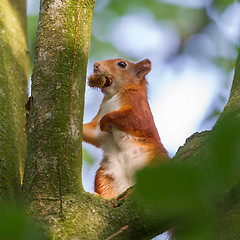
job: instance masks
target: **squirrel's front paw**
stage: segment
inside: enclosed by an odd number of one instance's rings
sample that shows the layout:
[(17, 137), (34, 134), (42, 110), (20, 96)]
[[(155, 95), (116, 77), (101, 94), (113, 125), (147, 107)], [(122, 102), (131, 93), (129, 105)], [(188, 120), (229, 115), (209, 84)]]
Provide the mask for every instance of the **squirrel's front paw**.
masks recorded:
[(100, 123), (100, 130), (102, 131), (111, 132), (112, 130), (112, 125), (109, 121), (109, 118), (106, 116), (104, 116), (100, 121), (99, 125)]

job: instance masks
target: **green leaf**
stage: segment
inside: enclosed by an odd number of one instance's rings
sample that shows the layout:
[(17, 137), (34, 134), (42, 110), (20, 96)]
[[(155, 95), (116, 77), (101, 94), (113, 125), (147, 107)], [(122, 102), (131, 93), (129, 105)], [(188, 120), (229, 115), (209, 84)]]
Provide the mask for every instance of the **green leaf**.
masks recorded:
[(174, 219), (176, 226), (182, 230), (177, 233), (177, 239), (192, 240), (211, 239), (215, 239), (213, 236), (213, 232), (215, 208), (213, 203), (216, 198), (216, 191), (212, 191), (212, 187), (206, 186), (208, 184), (211, 186), (213, 181), (208, 182), (207, 175), (195, 167), (168, 163), (158, 168), (153, 169), (147, 168), (138, 173), (137, 178), (137, 186), (140, 197), (149, 203), (165, 218), (170, 219)]
[(27, 215), (24, 208), (22, 207), (17, 206), (13, 205), (4, 205), (0, 212), (0, 239), (9, 240), (45, 240), (49, 239), (46, 234), (42, 227), (38, 225), (29, 217)]
[(200, 178), (200, 174), (195, 168), (187, 166), (175, 165), (170, 164), (166, 164), (166, 165), (153, 169), (148, 168), (138, 173), (138, 183), (139, 191), (143, 198), (156, 206), (162, 212), (166, 214), (173, 215), (178, 215), (186, 212), (191, 213), (194, 209), (194, 211), (202, 209), (204, 203), (201, 196), (203, 186)]
[(228, 188), (235, 184), (236, 180), (240, 178), (240, 170), (239, 172), (240, 166), (240, 123), (238, 118), (233, 116), (228, 116), (214, 129), (214, 133), (212, 137), (212, 147), (214, 154), (213, 168), (217, 177), (219, 178), (219, 182), (221, 182), (225, 188)]

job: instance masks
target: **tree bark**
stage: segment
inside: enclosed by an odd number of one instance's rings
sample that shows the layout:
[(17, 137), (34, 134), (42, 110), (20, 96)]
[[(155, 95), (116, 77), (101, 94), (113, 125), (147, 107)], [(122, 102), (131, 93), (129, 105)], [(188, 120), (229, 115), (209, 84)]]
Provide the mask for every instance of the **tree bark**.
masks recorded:
[(36, 51), (36, 56), (32, 78), (32, 99), (30, 105), (30, 112), (28, 142), (28, 160), (25, 171), (24, 184), (24, 191), (27, 197), (31, 198), (48, 197), (53, 197), (58, 198), (68, 193), (80, 193), (83, 191), (81, 181), (81, 142), (82, 128), (81, 121), (83, 114), (85, 84), (91, 28), (92, 17), (94, 6), (94, 0), (66, 0), (62, 1), (56, 0), (41, 1), (38, 33)]
[(27, 88), (29, 69), (29, 54), (27, 45), (26, 24), (26, 5), (25, 0), (2, 0), (0, 3), (0, 184), (0, 198), (9, 198), (14, 199), (16, 193), (20, 193), (23, 168), (26, 157), (27, 139), (24, 129), (25, 123), (25, 108), (24, 106), (27, 100)]

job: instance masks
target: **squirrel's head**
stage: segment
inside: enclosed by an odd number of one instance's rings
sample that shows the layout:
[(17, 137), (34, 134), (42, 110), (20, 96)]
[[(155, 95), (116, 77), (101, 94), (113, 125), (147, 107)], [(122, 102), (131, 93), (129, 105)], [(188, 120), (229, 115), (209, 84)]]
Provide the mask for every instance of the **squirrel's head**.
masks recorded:
[(137, 63), (133, 63), (126, 60), (120, 59), (112, 59), (110, 60), (95, 62), (94, 67), (94, 73), (88, 79), (88, 83), (90, 87), (96, 87), (101, 89), (105, 96), (110, 97), (114, 96), (120, 89), (125, 87), (131, 84), (139, 84), (146, 85), (147, 83), (145, 76), (150, 72), (151, 68), (151, 60), (146, 59)]

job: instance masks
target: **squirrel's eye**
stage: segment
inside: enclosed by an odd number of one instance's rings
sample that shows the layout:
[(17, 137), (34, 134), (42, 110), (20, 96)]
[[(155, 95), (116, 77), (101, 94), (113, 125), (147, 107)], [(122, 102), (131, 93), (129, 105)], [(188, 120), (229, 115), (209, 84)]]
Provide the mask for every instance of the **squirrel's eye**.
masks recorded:
[(116, 64), (122, 68), (126, 68), (127, 64), (123, 61), (121, 61)]

